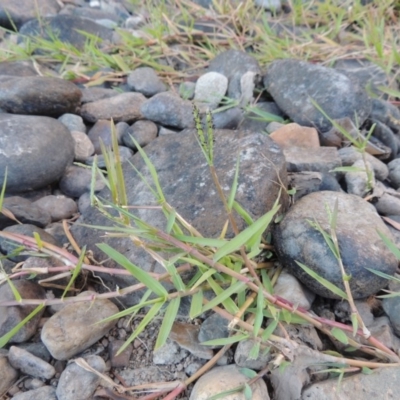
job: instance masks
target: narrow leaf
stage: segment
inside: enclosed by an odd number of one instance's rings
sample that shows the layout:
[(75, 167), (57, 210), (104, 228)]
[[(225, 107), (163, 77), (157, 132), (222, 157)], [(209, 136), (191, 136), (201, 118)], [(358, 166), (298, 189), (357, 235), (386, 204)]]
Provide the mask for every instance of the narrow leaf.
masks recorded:
[(232, 185), (230, 194), (228, 200), (228, 208), (231, 212), (232, 209), (237, 190), (238, 186), (239, 168), (240, 160), (240, 156), (238, 156), (237, 159), (236, 164), (235, 173)]
[(267, 327), (262, 334), (261, 338), (263, 341), (267, 341), (273, 333), (275, 330), (278, 324), (278, 319), (273, 319), (268, 325)]
[(400, 251), (394, 243), (386, 236), (381, 232), (378, 230), (377, 232), (378, 234), (381, 238), (390, 251), (395, 255), (398, 260), (400, 260)]
[(238, 293), (246, 289), (246, 285), (243, 281), (238, 281), (227, 289), (225, 290), (210, 301), (203, 307), (203, 312), (207, 311), (218, 305), (224, 301), (225, 300), (231, 297), (234, 293)]
[(189, 314), (190, 319), (194, 319), (196, 317), (201, 314), (202, 309), (203, 293), (203, 292), (204, 291), (200, 290), (194, 294), (191, 299), (190, 313)]
[(84, 246), (81, 251), (78, 261), (73, 271), (73, 273), (61, 297), (62, 299), (65, 297), (72, 285), (74, 283), (80, 272), (83, 261), (85, 256), (86, 250), (86, 246)]
[(180, 297), (176, 297), (169, 302), (168, 306), (161, 325), (155, 346), (155, 350), (156, 350), (164, 345), (170, 333), (173, 324), (177, 315), (180, 303)]
[(210, 341), (201, 342), (202, 345), (211, 346), (224, 346), (226, 345), (235, 343), (249, 338), (249, 334), (238, 334), (225, 338), (221, 338), (209, 340)]
[(348, 338), (344, 331), (336, 327), (334, 327), (331, 331), (332, 335), (340, 342), (346, 345), (348, 344)]
[(244, 394), (246, 400), (251, 400), (253, 397), (252, 390), (250, 386), (246, 383), (244, 385), (243, 395)]

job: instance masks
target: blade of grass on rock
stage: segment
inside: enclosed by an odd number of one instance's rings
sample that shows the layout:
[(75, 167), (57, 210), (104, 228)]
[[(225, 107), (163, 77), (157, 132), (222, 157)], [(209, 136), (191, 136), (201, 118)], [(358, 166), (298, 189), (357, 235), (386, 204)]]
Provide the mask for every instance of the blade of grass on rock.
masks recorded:
[(167, 307), (159, 332), (155, 346), (155, 350), (156, 350), (164, 345), (170, 333), (173, 324), (177, 315), (180, 303), (180, 297), (176, 297), (170, 301)]
[(272, 209), (261, 217), (251, 225), (245, 229), (218, 250), (215, 254), (213, 258), (214, 261), (218, 261), (223, 257), (227, 255), (237, 251), (250, 240), (253, 236), (258, 234), (260, 230), (266, 230), (266, 229), (281, 206), (275, 205)]
[(73, 271), (73, 273), (61, 297), (63, 299), (66, 295), (78, 276), (81, 270), (81, 267), (83, 263), (85, 257), (86, 251), (86, 246), (84, 246), (81, 251), (78, 261)]
[[(230, 296), (227, 296), (223, 302), (222, 300), (222, 303), (227, 311), (232, 314), (236, 314), (239, 310), (237, 306)], [(221, 295), (222, 296), (224, 292), (224, 290), (218, 285), (216, 281), (213, 277), (209, 277), (207, 280), (210, 286), (217, 296)]]
[(400, 260), (400, 251), (394, 243), (385, 235), (382, 232), (378, 231), (377, 232), (378, 234), (381, 238), (390, 251), (395, 255), (398, 260)]
[(127, 270), (138, 280), (155, 293), (160, 297), (167, 297), (168, 295), (167, 291), (161, 284), (145, 271), (135, 265), (124, 256), (120, 253), (107, 244), (101, 243), (96, 246), (112, 259)]
[(254, 323), (254, 327), (253, 330), (254, 336), (257, 336), (262, 324), (264, 318), (263, 314), (264, 304), (264, 298), (262, 288), (259, 288), (257, 295), (257, 304)]
[(203, 292), (204, 291), (200, 290), (194, 294), (191, 299), (191, 303), (189, 315), (190, 318), (193, 319), (200, 315), (202, 311), (203, 296)]
[(347, 294), (342, 290), (324, 278), (322, 277), (305, 265), (297, 261), (295, 262), (306, 272), (313, 278), (322, 285), (329, 290), (343, 299), (347, 300)]
[(237, 159), (236, 164), (235, 173), (231, 189), (227, 204), (228, 204), (228, 208), (231, 212), (233, 206), (234, 200), (235, 199), (238, 185), (239, 168), (240, 160), (240, 156), (238, 156)]

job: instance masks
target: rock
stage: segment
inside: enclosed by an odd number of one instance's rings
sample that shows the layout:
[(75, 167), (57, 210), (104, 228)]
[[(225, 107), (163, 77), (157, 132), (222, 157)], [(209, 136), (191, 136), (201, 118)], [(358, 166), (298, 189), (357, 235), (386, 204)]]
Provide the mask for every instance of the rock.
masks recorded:
[[(367, 162), (371, 164), (374, 174), (376, 178), (383, 181), (388, 177), (389, 171), (387, 166), (383, 162), (367, 153), (365, 153), (365, 157)], [(354, 147), (347, 147), (339, 150), (338, 152), (343, 166), (349, 166), (353, 165), (356, 161), (364, 159), (361, 153), (357, 151)]]
[(81, 96), (81, 92), (77, 86), (71, 82), (59, 78), (35, 76), (20, 77), (0, 76), (0, 107), (5, 111), (14, 114), (37, 115), (42, 115), (52, 117), (58, 117), (62, 114), (75, 111), (80, 104)]
[[(265, 87), (279, 107), (296, 123), (306, 126), (313, 126), (321, 132), (331, 129), (332, 124), (313, 104), (311, 99), (333, 119), (348, 117), (356, 123), (355, 116), (360, 127), (371, 112), (371, 101), (362, 87), (356, 82), (334, 69), (293, 59), (274, 60), (269, 66), (263, 81)], [(338, 98), (343, 100), (338, 102)]]
[[(351, 144), (350, 137), (354, 139), (359, 138), (360, 134), (359, 130), (348, 116), (344, 118), (338, 119), (334, 121), (337, 124), (332, 126), (330, 130), (320, 133), (321, 145), (326, 146), (333, 146), (339, 148), (343, 147), (346, 148)], [(343, 134), (343, 129), (347, 134), (348, 135)]]
[(52, 35), (62, 42), (69, 43), (81, 50), (83, 49), (87, 38), (82, 32), (86, 32), (102, 40), (111, 41), (113, 31), (90, 20), (76, 16), (64, 15), (58, 15), (54, 17), (46, 17), (38, 19), (33, 19), (24, 24), (19, 31), (20, 35), (24, 35), (29, 37), (33, 37), (37, 36), (50, 41)]
[[(167, 200), (182, 216), (206, 237), (218, 237), (226, 220), (226, 215), (213, 185), (208, 166), (198, 145), (194, 130), (189, 130), (178, 134), (159, 137), (146, 146), (146, 153), (154, 165)], [(282, 184), (286, 185), (285, 161), (279, 148), (271, 139), (261, 133), (257, 134), (240, 131), (215, 130), (215, 167), (225, 193), (229, 193), (236, 165), (236, 154), (240, 155), (239, 182), (236, 199), (250, 214), (255, 220), (271, 209), (280, 189), (279, 185), (274, 182), (281, 180)], [(86, 243), (89, 249), (94, 252), (94, 257), (100, 261), (107, 257), (96, 247), (96, 243), (103, 242), (107, 243), (143, 269), (148, 270), (154, 260), (143, 250), (134, 246), (129, 237), (107, 238), (88, 227), (84, 228), (81, 224), (111, 226), (112, 222), (105, 218), (101, 213), (90, 207), (85, 210), (78, 223), (72, 227), (72, 233), (77, 243)], [(147, 187), (129, 165), (125, 164), (123, 168), (129, 204), (137, 204), (156, 205), (154, 197)], [(135, 213), (152, 225), (164, 230), (165, 222), (157, 211), (138, 209)], [(109, 277), (101, 275), (106, 285), (124, 287), (135, 282), (132, 278), (119, 276)], [(140, 154), (136, 154), (129, 160), (151, 182), (151, 177)], [(121, 300), (132, 305), (141, 298), (135, 293), (124, 296)], [(286, 209), (287, 196), (284, 191), (281, 198), (282, 210)], [(160, 273), (165, 269), (156, 263), (152, 272)], [(98, 194), (101, 198), (109, 198), (108, 189)], [(114, 261), (109, 261), (104, 264), (113, 268), (118, 267)], [(239, 230), (243, 229), (245, 223), (238, 219)]]
[(195, 91), (196, 84), (195, 82), (185, 81), (181, 83), (179, 87), (179, 95), (182, 99), (187, 100), (193, 100)]
[(188, 379), (184, 373), (175, 372), (175, 373), (170, 370), (172, 369), (167, 367), (153, 366), (147, 367), (129, 368), (119, 371), (119, 374), (129, 387), (130, 386), (142, 385), (143, 382), (150, 383), (158, 383), (164, 381), (171, 381), (177, 379)]
[(137, 121), (129, 128), (125, 131), (122, 137), (122, 142), (128, 147), (134, 150), (137, 150), (136, 147), (131, 138), (132, 137), (138, 142), (141, 147), (143, 147), (147, 145), (153, 140), (157, 137), (158, 130), (157, 126), (154, 122), (145, 120), (140, 120), (142, 121)]
[(55, 15), (60, 11), (60, 4), (55, 0), (40, 0), (40, 2), (36, 4), (28, 0), (2, 0), (0, 7), (0, 26), (10, 29), (13, 29), (13, 24), (18, 28), (26, 22), (37, 17), (38, 8), (40, 5), (40, 16), (45, 17)]
[(164, 84), (156, 73), (153, 68), (147, 67), (139, 67), (132, 72), (128, 74), (127, 81), (128, 86), (132, 91), (141, 93), (147, 97), (151, 97), (159, 93), (164, 92), (168, 89), (166, 87)]
[[(51, 222), (51, 217), (49, 212), (40, 208), (37, 205), (26, 199), (18, 196), (13, 196), (4, 199), (2, 204), (3, 208), (3, 212), (7, 211), (11, 212), (14, 217), (21, 223), (31, 224), (43, 228)], [(4, 229), (4, 228), (15, 224), (17, 222), (2, 213), (0, 215), (0, 229)]]
[(67, 113), (62, 115), (57, 119), (62, 123), (68, 128), (70, 132), (77, 131), (81, 132), (86, 133), (86, 127), (81, 116), (73, 114)]
[(47, 349), (42, 342), (38, 341), (40, 342), (27, 342), (18, 344), (19, 348), (27, 351), (37, 357), (49, 363), (51, 362), (51, 356)]
[(0, 75), (4, 75), (19, 76), (21, 77), (26, 76), (37, 76), (38, 74), (31, 61), (14, 61), (16, 62), (8, 61), (4, 61), (0, 63)]
[(290, 147), (319, 148), (320, 147), (318, 133), (316, 129), (308, 127), (303, 127), (295, 123), (291, 123), (281, 127), (277, 130), (270, 134), (270, 137), (278, 144), (283, 148)]
[(181, 129), (194, 127), (194, 122), (192, 112), (192, 102), (185, 100), (183, 100), (178, 96), (171, 92), (164, 92), (156, 95), (145, 101), (141, 107), (141, 112), (144, 118), (166, 126)]
[(2, 355), (1, 357), (0, 355), (0, 393), (5, 393), (17, 379), (19, 374), (18, 373), (10, 364), (7, 357)]
[[(106, 322), (99, 322), (104, 319), (113, 315), (118, 312), (118, 308), (110, 301), (106, 299), (99, 299), (95, 300), (72, 303), (67, 305), (47, 320), (42, 329), (41, 334), (41, 340), (55, 359), (60, 360), (66, 360), (83, 351), (104, 336), (116, 324), (117, 319)], [(79, 296), (87, 296), (91, 292), (82, 292)]]
[[(390, 298), (384, 298), (382, 302), (383, 308), (386, 314), (389, 318), (394, 331), (396, 335), (400, 336), (400, 297), (392, 297)], [(400, 289), (400, 284), (395, 281), (389, 281), (389, 290), (397, 293)], [(400, 278), (399, 277), (396, 273), (396, 278)]]
[(216, 72), (209, 72), (200, 76), (196, 83), (195, 91), (194, 100), (198, 105), (204, 105), (210, 110), (216, 109), (225, 95), (228, 87), (228, 78), (221, 74)]
[(53, 222), (71, 218), (78, 210), (76, 202), (71, 199), (64, 196), (58, 196), (51, 195), (41, 198), (32, 204), (36, 206), (40, 209), (46, 211), (51, 214), (51, 219)]
[[(271, 102), (259, 102), (254, 106), (249, 108), (249, 110), (246, 114), (243, 122), (241, 125), (241, 129), (248, 130), (255, 132), (266, 132), (270, 133), (273, 131), (267, 130), (267, 126), (271, 123), (271, 118), (279, 120), (282, 122), (285, 120), (282, 118), (284, 115), (275, 102), (269, 101)], [(279, 125), (283, 127), (283, 124)]]
[[(103, 155), (95, 155), (88, 158), (85, 163), (90, 166), (92, 166), (96, 159), (96, 164), (99, 168), (106, 169), (106, 164), (105, 159)], [(127, 147), (123, 146), (118, 146), (119, 155), (121, 163), (123, 163), (129, 159), (130, 159), (133, 154), (133, 150)], [(104, 188), (104, 182), (99, 180), (97, 186), (98, 184), (98, 187)]]
[(336, 231), (344, 267), (347, 274), (351, 275), (350, 288), (355, 299), (363, 298), (375, 293), (387, 284), (386, 280), (370, 272), (365, 268), (370, 268), (393, 275), (397, 267), (397, 261), (382, 241), (378, 235), (377, 230), (391, 238), (390, 232), (371, 205), (358, 197), (344, 193), (323, 191), (309, 194), (298, 201), (289, 211), (283, 220), (276, 228), (274, 239), (275, 247), (283, 266), (287, 267), (306, 287), (323, 297), (332, 298), (338, 297), (308, 275), (296, 262), (303, 263), (316, 273), (343, 290), (342, 278), (337, 261), (321, 234), (310, 225), (308, 221), (317, 221), (326, 232), (329, 228), (326, 204), (333, 211), (336, 200), (338, 201), (338, 210)]
[(255, 370), (261, 370), (266, 367), (271, 360), (274, 356), (266, 349), (261, 348), (258, 355), (256, 359), (250, 357), (250, 353), (253, 347), (257, 342), (253, 340), (250, 339), (246, 340), (242, 340), (239, 342), (235, 351), (234, 359), (237, 366), (244, 368), (247, 368)]
[[(10, 306), (0, 307), (0, 336), (3, 336), (16, 326), (28, 316), (36, 307), (32, 305), (26, 305), (24, 306)], [(36, 283), (25, 280), (16, 280), (13, 283), (23, 299), (44, 299), (46, 298), (44, 289)], [(20, 343), (28, 340), (35, 334), (41, 317), (44, 311), (44, 309), (40, 311), (23, 326), (10, 340), (11, 343)], [(8, 284), (3, 284), (0, 288), (0, 302), (16, 300)]]
[(89, 138), (84, 132), (76, 131), (70, 131), (75, 143), (74, 152), (74, 160), (76, 161), (85, 162), (89, 157), (93, 155), (95, 150), (93, 144)]
[(26, 388), (28, 390), (34, 390), (44, 386), (45, 384), (43, 381), (37, 378), (30, 378), (24, 381), (24, 388)]
[(104, 99), (110, 98), (116, 96), (120, 94), (121, 93), (117, 91), (112, 89), (107, 88), (95, 87), (92, 87), (88, 88), (82, 89), (82, 98), (81, 100), (82, 104), (93, 102)]
[(203, 359), (209, 360), (213, 357), (214, 353), (210, 347), (200, 344), (199, 337), (198, 339), (199, 334), (200, 326), (174, 321), (169, 337), (174, 341), (182, 348), (189, 351), (191, 353), (196, 357)]
[[(59, 183), (59, 186), (61, 190), (65, 195), (73, 198), (77, 198), (86, 192), (90, 192), (92, 177), (92, 173), (90, 169), (76, 166), (69, 166), (66, 170)], [(95, 183), (95, 192), (103, 189), (105, 185), (99, 176)]]
[[(102, 154), (101, 143), (103, 143), (106, 148), (112, 147), (112, 123), (108, 120), (98, 120), (93, 126), (88, 133), (88, 137), (94, 145), (95, 154)], [(115, 126), (115, 133), (117, 138), (118, 144), (123, 144), (122, 140), (122, 136), (126, 131), (125, 129), (123, 132), (117, 129), (117, 126)]]
[(388, 177), (393, 188), (398, 189), (400, 188), (400, 157), (396, 159), (392, 160), (387, 166), (389, 170), (389, 175)]
[(213, 124), (215, 129), (226, 129), (237, 130), (243, 120), (244, 113), (240, 107), (233, 107), (213, 114)]
[(387, 192), (385, 192), (382, 196), (378, 198), (378, 200), (373, 204), (380, 215), (400, 215), (400, 196), (395, 196)]
[(254, 82), (258, 81), (261, 74), (261, 69), (256, 59), (249, 54), (245, 52), (237, 50), (227, 50), (217, 55), (210, 63), (208, 68), (208, 72), (216, 72), (228, 77), (228, 97), (240, 100), (242, 96), (246, 94), (245, 86), (248, 78)]
[(307, 148), (303, 147), (285, 147), (283, 150), (287, 164), (287, 171), (290, 172), (317, 171), (315, 172), (328, 173), (335, 168), (341, 166), (341, 161), (337, 149), (334, 147)]
[(9, 350), (8, 358), (10, 363), (14, 368), (18, 369), (25, 374), (35, 377), (48, 380), (52, 378), (56, 372), (53, 366), (25, 350), (22, 349), (16, 346), (11, 346)]
[[(229, 321), (218, 314), (214, 313), (209, 317), (204, 320), (202, 324), (199, 332), (198, 339), (200, 343), (212, 340), (219, 339), (227, 338), (229, 335), (229, 331), (228, 327)], [(213, 346), (207, 346), (213, 349), (214, 348), (220, 348), (224, 346), (218, 345)]]
[(315, 298), (315, 294), (311, 292), (300, 283), (294, 276), (283, 270), (280, 274), (278, 278), (274, 287), (274, 294), (292, 303), (296, 307), (298, 306), (306, 310), (310, 310), (311, 305)]
[(109, 347), (109, 353), (111, 366), (115, 368), (124, 368), (129, 366), (130, 358), (132, 354), (133, 348), (132, 344), (129, 344), (121, 353), (117, 355), (120, 349), (126, 342), (122, 340), (115, 340), (110, 342)]
[(67, 165), (72, 163), (74, 155), (74, 142), (67, 128), (56, 120), (47, 117), (0, 114), (0, 187), (4, 183), (6, 166), (7, 168), (7, 193), (17, 193), (41, 188), (58, 180), (63, 173)]
[(108, 120), (112, 119), (116, 123), (121, 121), (128, 122), (133, 122), (142, 118), (141, 105), (146, 103), (146, 98), (140, 93), (121, 93), (121, 94), (108, 98), (84, 104), (81, 109), (81, 114), (84, 119), (90, 123), (94, 123), (100, 120)]
[(375, 369), (372, 374), (367, 374), (359, 373), (342, 379), (339, 386), (337, 379), (331, 379), (313, 384), (304, 390), (301, 396), (301, 400), (318, 400), (322, 399), (331, 400), (361, 400), (366, 399), (385, 400), (388, 398), (393, 397), (393, 393), (397, 393), (400, 389), (400, 367), (384, 368)]
[[(217, 394), (237, 387), (245, 383), (250, 379), (241, 373), (239, 368), (234, 365), (227, 365), (229, 366), (215, 367), (200, 377), (194, 386), (189, 399), (192, 400), (205, 400)], [(251, 398), (254, 400), (268, 400), (270, 399), (265, 382), (261, 378), (254, 383), (255, 384), (250, 385), (252, 392)], [(223, 396), (227, 400), (245, 400), (246, 398), (242, 391), (238, 391), (233, 394)]]
[(351, 166), (357, 170), (345, 172), (345, 178), (347, 189), (347, 193), (357, 195), (355, 196), (363, 197), (372, 190), (375, 185), (375, 178), (372, 166), (367, 160), (366, 164), (363, 160), (358, 160)]
[(351, 79), (358, 81), (361, 86), (365, 89), (371, 91), (381, 97), (384, 93), (379, 89), (379, 86), (384, 86), (386, 87), (390, 85), (388, 77), (383, 69), (376, 64), (366, 59), (347, 58), (349, 59), (342, 59), (335, 61), (333, 67)]
[(281, 1), (279, 0), (255, 0), (255, 4), (260, 7), (277, 12), (281, 10)]
[(56, 391), (54, 387), (50, 386), (44, 386), (42, 387), (34, 390), (30, 390), (26, 392), (15, 394), (17, 395), (13, 396), (13, 400), (45, 400), (43, 399), (50, 400), (59, 400), (56, 396)]
[[(95, 391), (101, 380), (100, 376), (79, 366), (76, 362), (70, 362), (62, 373), (59, 380), (56, 391), (57, 397), (58, 400), (91, 400)], [(104, 360), (100, 357), (96, 355), (91, 355), (84, 359), (89, 366), (101, 373), (105, 373), (106, 367)]]
[(180, 348), (178, 344), (168, 338), (167, 341), (164, 345), (157, 349), (153, 353), (153, 363), (157, 365), (170, 365), (177, 364), (189, 354), (186, 350)]
[(372, 108), (370, 118), (374, 120), (378, 120), (382, 122), (394, 132), (398, 134), (400, 131), (400, 110), (394, 105), (389, 102), (376, 98), (372, 100)]
[(369, 125), (375, 125), (373, 132), (373, 137), (377, 138), (381, 143), (390, 148), (391, 152), (390, 156), (384, 159), (393, 160), (398, 153), (399, 147), (397, 138), (395, 136), (394, 132), (388, 127), (384, 124), (378, 120), (370, 119), (369, 121)]

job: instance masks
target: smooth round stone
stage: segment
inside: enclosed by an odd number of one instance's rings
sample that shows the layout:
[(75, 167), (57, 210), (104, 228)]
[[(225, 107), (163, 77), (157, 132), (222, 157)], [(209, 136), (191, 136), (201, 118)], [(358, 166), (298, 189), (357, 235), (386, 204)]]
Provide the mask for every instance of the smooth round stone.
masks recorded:
[(165, 85), (161, 80), (153, 68), (147, 67), (141, 67), (136, 69), (128, 75), (127, 79), (127, 83), (130, 89), (133, 91), (141, 93), (147, 97), (155, 96), (154, 95), (161, 92), (165, 92), (167, 89)]
[(77, 161), (84, 162), (94, 153), (95, 149), (93, 144), (89, 138), (86, 133), (79, 131), (71, 131), (71, 134), (74, 140), (75, 144), (74, 159)]
[(53, 118), (37, 116), (28, 116), (4, 114), (0, 114), (0, 185), (4, 183), (6, 167), (7, 169), (7, 192), (14, 193), (32, 190), (44, 187), (58, 180), (63, 173), (67, 165), (72, 163), (74, 155), (74, 141), (68, 129), (61, 123)]
[(209, 72), (199, 77), (196, 84), (195, 91), (195, 95), (194, 100), (198, 103), (203, 103), (209, 107), (209, 109), (216, 109), (224, 96), (227, 90), (228, 86), (228, 78), (221, 74), (217, 72)]
[(310, 225), (309, 221), (317, 221), (325, 231), (329, 231), (329, 222), (326, 205), (333, 211), (337, 199), (338, 209), (336, 232), (346, 274), (351, 275), (350, 286), (354, 298), (359, 299), (374, 294), (387, 285), (387, 280), (380, 277), (366, 269), (371, 268), (392, 275), (396, 272), (398, 262), (395, 257), (386, 246), (378, 235), (377, 230), (392, 240), (392, 235), (371, 204), (356, 196), (343, 193), (327, 191), (322, 191), (309, 194), (298, 201), (289, 211), (281, 223), (276, 227), (274, 236), (275, 248), (282, 263), (308, 288), (323, 297), (334, 298), (339, 298), (304, 271), (296, 262), (304, 264), (325, 279), (344, 290), (342, 278), (338, 262), (326, 243), (322, 235)]
[(129, 128), (125, 131), (122, 137), (122, 140), (125, 145), (130, 148), (136, 150), (136, 146), (132, 140), (132, 137), (138, 142), (139, 146), (144, 147), (157, 137), (158, 129), (157, 125), (154, 122), (146, 120), (141, 120), (136, 122)]
[(78, 211), (78, 207), (75, 201), (70, 198), (63, 196), (58, 196), (50, 195), (42, 198), (33, 203), (41, 209), (46, 211), (50, 213), (52, 222), (70, 218), (75, 213)]
[(40, 115), (58, 117), (63, 114), (75, 112), (80, 104), (82, 94), (80, 90), (74, 83), (58, 78), (51, 77), (33, 76), (18, 77), (10, 76), (2, 76), (0, 79), (0, 107), (7, 112), (15, 114), (36, 115)]

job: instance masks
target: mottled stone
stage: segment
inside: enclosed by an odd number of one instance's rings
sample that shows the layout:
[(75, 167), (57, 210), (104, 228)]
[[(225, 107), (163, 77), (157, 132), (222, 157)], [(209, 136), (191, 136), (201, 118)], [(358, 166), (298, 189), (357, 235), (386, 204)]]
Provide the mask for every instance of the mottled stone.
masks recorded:
[(18, 373), (10, 364), (6, 356), (2, 355), (0, 357), (0, 393), (5, 393), (17, 379), (19, 374)]
[(153, 68), (147, 67), (140, 67), (129, 73), (127, 79), (127, 83), (129, 87), (132, 91), (142, 93), (145, 97), (150, 97), (167, 90), (166, 86), (161, 80)]
[(26, 392), (15, 394), (17, 395), (13, 396), (13, 400), (45, 400), (43, 399), (50, 400), (61, 400), (56, 398), (56, 390), (54, 387), (50, 386), (44, 386), (42, 387), (34, 390), (30, 390)]
[(133, 142), (131, 136), (138, 142), (139, 146), (143, 147), (149, 144), (153, 140), (157, 137), (158, 130), (157, 126), (154, 122), (146, 120), (142, 120), (140, 121), (136, 121), (131, 127), (126, 130), (122, 136), (122, 140), (125, 145), (132, 149), (137, 150), (136, 146)]
[(320, 147), (319, 139), (317, 129), (308, 127), (303, 127), (295, 123), (291, 123), (281, 127), (277, 130), (270, 134), (270, 137), (278, 144), (283, 148), (288, 147), (295, 147), (316, 148)]
[(58, 221), (65, 219), (71, 218), (78, 210), (76, 202), (73, 200), (64, 196), (58, 196), (50, 195), (42, 198), (33, 203), (36, 206), (43, 210), (47, 211), (50, 215), (53, 222)]
[(209, 72), (200, 76), (196, 83), (194, 99), (196, 103), (205, 104), (210, 110), (216, 109), (220, 103), (226, 92), (228, 87), (228, 78), (221, 74), (216, 72)]
[(387, 284), (387, 280), (380, 277), (366, 269), (370, 268), (393, 275), (397, 267), (397, 260), (385, 245), (379, 236), (377, 230), (391, 238), (390, 232), (376, 212), (373, 206), (356, 196), (343, 193), (323, 191), (309, 194), (295, 203), (275, 230), (274, 240), (276, 250), (283, 265), (287, 267), (308, 288), (321, 296), (331, 298), (337, 298), (337, 296), (308, 275), (296, 262), (303, 263), (319, 275), (344, 290), (342, 278), (337, 260), (329, 248), (322, 235), (310, 225), (309, 221), (317, 221), (324, 230), (329, 230), (329, 223), (326, 205), (333, 211), (336, 200), (338, 203), (338, 212), (336, 226), (336, 230), (343, 263), (346, 273), (352, 276), (349, 283), (354, 299), (363, 298), (375, 293), (381, 289)]

